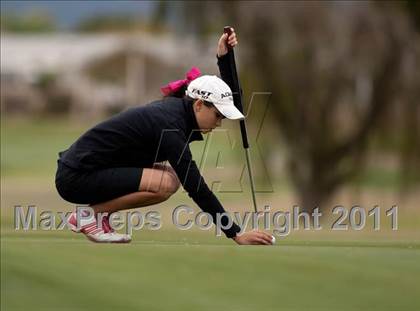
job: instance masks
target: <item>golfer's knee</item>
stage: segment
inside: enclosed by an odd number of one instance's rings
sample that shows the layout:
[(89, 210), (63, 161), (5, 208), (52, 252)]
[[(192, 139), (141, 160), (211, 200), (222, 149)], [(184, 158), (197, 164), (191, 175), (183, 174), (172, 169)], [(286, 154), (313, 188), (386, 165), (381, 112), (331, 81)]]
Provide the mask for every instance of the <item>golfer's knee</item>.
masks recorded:
[(157, 195), (160, 196), (162, 200), (166, 200), (171, 196), (179, 189), (180, 185), (180, 184), (177, 178), (171, 174), (167, 173), (165, 173), (159, 187), (156, 192)]
[(176, 174), (174, 173), (175, 172), (171, 173), (171, 189), (174, 194), (180, 187), (180, 185), (181, 185), (179, 180)]
[(164, 192), (169, 196), (170, 196), (176, 192), (179, 188), (180, 187), (180, 183), (178, 179), (175, 175), (169, 173), (165, 175), (166, 181), (165, 179)]

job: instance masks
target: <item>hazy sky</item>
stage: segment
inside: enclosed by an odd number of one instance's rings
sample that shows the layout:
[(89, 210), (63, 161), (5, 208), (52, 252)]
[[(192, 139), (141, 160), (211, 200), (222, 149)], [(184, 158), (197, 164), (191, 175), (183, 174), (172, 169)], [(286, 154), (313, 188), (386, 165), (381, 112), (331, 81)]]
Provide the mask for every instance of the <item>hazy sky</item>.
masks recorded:
[(1, 1), (1, 8), (2, 14), (12, 12), (19, 14), (38, 9), (48, 11), (56, 20), (61, 29), (67, 29), (71, 28), (87, 17), (98, 14), (117, 13), (121, 13), (147, 17), (152, 13), (155, 5), (152, 1)]

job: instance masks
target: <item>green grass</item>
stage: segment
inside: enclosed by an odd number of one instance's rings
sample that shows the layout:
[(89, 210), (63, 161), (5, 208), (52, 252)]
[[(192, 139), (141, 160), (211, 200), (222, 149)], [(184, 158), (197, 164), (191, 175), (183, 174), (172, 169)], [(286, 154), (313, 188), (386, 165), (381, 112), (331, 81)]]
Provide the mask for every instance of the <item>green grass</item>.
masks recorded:
[(98, 245), (89, 242), (79, 235), (68, 233), (41, 233), (24, 234), (8, 233), (2, 240), (2, 310), (108, 310), (327, 310), (417, 310), (420, 305), (418, 278), (420, 274), (420, 244), (416, 242), (375, 242), (349, 241), (345, 243), (325, 241), (321, 242), (281, 241), (274, 247), (238, 247), (225, 239), (216, 239), (210, 235), (184, 234), (183, 241), (178, 234), (152, 234), (136, 233), (136, 239), (131, 245)]
[[(396, 182), (392, 172), (372, 170), (369, 185), (378, 186), (381, 192), (368, 192), (368, 196), (350, 197), (341, 202), (348, 207), (356, 201), (368, 209), (379, 203), (384, 210), (397, 203), (401, 207), (398, 233), (388, 229), (378, 232), (368, 229), (362, 232), (299, 232), (278, 240), (275, 247), (238, 247), (226, 238), (214, 238), (213, 232), (181, 231), (167, 225), (157, 232), (147, 231), (135, 232), (133, 243), (126, 245), (99, 245), (89, 242), (82, 236), (66, 231), (29, 232), (13, 231), (12, 206), (34, 204), (41, 210), (68, 211), (75, 207), (60, 199), (53, 185), (57, 152), (66, 148), (91, 125), (75, 124), (63, 119), (20, 120), (6, 119), (2, 121), (1, 175), (1, 310), (241, 310), (416, 310), (420, 309), (419, 283), (420, 263), (419, 215), (415, 208), (419, 199), (396, 200), (389, 194)], [(268, 204), (276, 210), (289, 208), (296, 202), (284, 177), (275, 178), (275, 193), (256, 195), (260, 206)], [(217, 194), (228, 210), (251, 210), (250, 196), (246, 187), (246, 193)], [(182, 203), (195, 206), (185, 193), (179, 191), (174, 197), (156, 207), (162, 213), (165, 225), (172, 209)], [(221, 148), (223, 161), (230, 168), (243, 155), (241, 150), (231, 150), (220, 135), (215, 143)], [(204, 144), (193, 143), (192, 148), (198, 162)], [(210, 148), (209, 161), (217, 160), (219, 150)], [(216, 178), (218, 173), (208, 169), (204, 175)], [(228, 180), (233, 180), (233, 172), (223, 169), (216, 172), (227, 172)], [(383, 228), (389, 228), (387, 219), (383, 216)]]
[[(152, 208), (162, 213), (162, 231), (141, 230), (134, 233), (133, 242), (127, 245), (98, 245), (90, 242), (80, 235), (65, 231), (15, 231), (12, 226), (12, 209), (15, 204), (36, 204), (39, 210), (70, 210), (75, 207), (59, 199), (52, 183), (29, 180), (8, 178), (2, 185), (1, 234), (1, 310), (216, 310), (360, 310), (418, 310), (420, 303), (418, 280), (420, 265), (419, 214), (409, 206), (402, 206), (399, 216), (399, 231), (391, 231), (388, 220), (383, 215), (381, 231), (373, 231), (368, 221), (366, 231), (332, 232), (327, 229), (321, 231), (295, 232), (284, 238), (279, 238), (275, 247), (239, 247), (228, 239), (214, 237), (213, 231), (180, 231), (170, 225), (170, 211), (181, 202), (193, 206), (186, 194), (178, 193), (169, 200)], [(249, 198), (239, 195), (223, 201), (227, 210), (251, 209)], [(269, 200), (279, 210), (290, 206), (286, 193), (277, 194)], [(389, 204), (382, 195), (370, 199), (386, 208)]]
[(2, 144), (1, 153), (1, 166), (2, 176), (34, 176), (41, 177), (54, 176), (54, 172), (56, 167), (58, 152), (66, 149), (83, 131), (86, 125), (72, 123), (66, 119), (2, 119), (1, 144)]

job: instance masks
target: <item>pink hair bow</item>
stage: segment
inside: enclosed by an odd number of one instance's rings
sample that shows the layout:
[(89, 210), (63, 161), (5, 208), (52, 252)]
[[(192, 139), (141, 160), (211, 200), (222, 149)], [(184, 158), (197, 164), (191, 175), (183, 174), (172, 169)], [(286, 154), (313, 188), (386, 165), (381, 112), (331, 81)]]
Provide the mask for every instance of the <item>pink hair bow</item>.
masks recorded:
[(177, 91), (182, 87), (185, 85), (187, 85), (192, 81), (200, 76), (201, 74), (200, 70), (196, 67), (192, 67), (187, 73), (186, 75), (186, 79), (181, 80), (173, 81), (166, 85), (162, 87), (161, 88), (161, 92), (166, 96)]

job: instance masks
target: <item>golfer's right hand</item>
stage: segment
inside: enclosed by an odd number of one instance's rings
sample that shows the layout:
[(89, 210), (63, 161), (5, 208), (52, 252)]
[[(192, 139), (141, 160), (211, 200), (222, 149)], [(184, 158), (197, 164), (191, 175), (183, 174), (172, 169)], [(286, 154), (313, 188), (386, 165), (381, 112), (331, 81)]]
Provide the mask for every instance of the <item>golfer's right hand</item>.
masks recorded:
[(272, 245), (272, 236), (264, 232), (260, 231), (249, 231), (237, 236), (233, 238), (237, 244), (242, 245)]
[(232, 32), (230, 36), (228, 38), (228, 35), (226, 33), (222, 34), (218, 42), (217, 51), (217, 56), (220, 57), (228, 53), (228, 45), (233, 48), (234, 47), (238, 44), (238, 40), (237, 39), (236, 34), (233, 28), (231, 28)]

